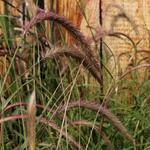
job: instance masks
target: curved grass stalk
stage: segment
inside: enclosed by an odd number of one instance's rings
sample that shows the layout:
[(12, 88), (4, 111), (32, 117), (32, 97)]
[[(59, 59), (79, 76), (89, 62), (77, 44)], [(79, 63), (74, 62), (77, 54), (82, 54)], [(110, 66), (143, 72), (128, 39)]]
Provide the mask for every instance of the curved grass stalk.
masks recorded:
[[(80, 150), (84, 149), (69, 135), (66, 136), (66, 133), (63, 131), (61, 131), (60, 127), (56, 124), (55, 123), (44, 118), (41, 118), (40, 121), (40, 123), (50, 127), (51, 128), (57, 131), (58, 132), (62, 132), (62, 134), (66, 139), (70, 141), (70, 145), (71, 144), (78, 149), (82, 149)], [(0, 118), (0, 124), (5, 122), (18, 120), (19, 119), (28, 119), (28, 115), (12, 115), (12, 116)]]
[(142, 64), (132, 68), (124, 73), (124, 74), (121, 75), (120, 80), (122, 80), (125, 76), (134, 71), (139, 69), (144, 68), (150, 67), (150, 64), (148, 63), (146, 64)]
[[(134, 139), (123, 125), (118, 119), (117, 117), (112, 114), (109, 110), (101, 106), (102, 105), (95, 102), (93, 102), (82, 100), (77, 100), (79, 101), (70, 102), (68, 106), (67, 111), (77, 107), (81, 107), (85, 108), (90, 109), (97, 112), (97, 111), (105, 116), (109, 122), (117, 128), (117, 129), (121, 134), (123, 136), (132, 143), (136, 142), (134, 140)], [(60, 106), (58, 113), (61, 113), (65, 110), (65, 106)]]
[[(81, 126), (81, 125), (84, 126), (89, 127), (94, 129), (95, 130), (99, 133), (99, 128), (91, 122), (90, 122), (86, 120), (77, 120), (70, 123), (72, 124), (68, 124), (67, 128), (68, 127), (73, 126), (78, 126), (76, 125)], [(100, 134), (100, 135), (102, 138), (105, 144), (108, 146), (109, 150), (112, 150), (113, 148), (113, 146), (109, 139), (105, 133), (105, 132), (102, 131)]]
[(74, 38), (76, 40), (80, 43), (85, 54), (87, 58), (91, 63), (97, 70), (97, 71), (101, 73), (100, 66), (99, 62), (96, 59), (93, 55), (91, 49), (91, 48), (83, 34), (69, 21), (66, 18), (52, 12), (48, 12), (46, 13), (42, 11), (37, 14), (37, 15), (33, 17), (31, 21), (25, 26), (23, 35), (24, 35), (35, 25), (39, 23), (44, 21), (45, 20), (50, 20), (55, 22), (63, 26)]
[(108, 10), (112, 7), (117, 8), (120, 12), (116, 15), (114, 17), (111, 24), (112, 29), (111, 30), (113, 29), (114, 24), (118, 19), (123, 18), (127, 20), (131, 25), (131, 27), (132, 25), (134, 29), (136, 33), (136, 34), (140, 34), (139, 33), (137, 29), (137, 26), (134, 21), (130, 18), (124, 10), (120, 5), (113, 3), (115, 4), (111, 3), (106, 7), (106, 8), (105, 12), (110, 11)]
[[(134, 141), (133, 137), (130, 134), (120, 121), (119, 121), (117, 117), (112, 114), (109, 110), (101, 106), (101, 104), (94, 102), (89, 102), (88, 100), (88, 102), (84, 100), (80, 100), (73, 102), (69, 102), (68, 104), (67, 111), (71, 110), (72, 109), (77, 107), (81, 107), (93, 110), (94, 111), (99, 111), (99, 113), (103, 114), (112, 125), (114, 125), (121, 134), (122, 135), (128, 140), (133, 143)], [(64, 111), (65, 111), (66, 106), (64, 105), (60, 105), (56, 112), (52, 115), (58, 115), (62, 113)], [(17, 106), (24, 105), (24, 106), (28, 104), (26, 103), (18, 103), (11, 105), (5, 108), (4, 111), (5, 111)], [(45, 107), (38, 104), (36, 104), (36, 107), (44, 109), (43, 108)], [(46, 109), (53, 113), (54, 111), (50, 109)]]
[(80, 51), (75, 48), (71, 48), (63, 47), (65, 48), (60, 48), (57, 50), (52, 51), (54, 50), (52, 50), (48, 52), (45, 56), (46, 60), (48, 58), (59, 58), (61, 56), (65, 56), (69, 57), (70, 56), (74, 58), (79, 61), (79, 62), (83, 64), (83, 65), (93, 76), (101, 85), (101, 78), (98, 71), (97, 71), (93, 65), (89, 60), (83, 53), (83, 52)]

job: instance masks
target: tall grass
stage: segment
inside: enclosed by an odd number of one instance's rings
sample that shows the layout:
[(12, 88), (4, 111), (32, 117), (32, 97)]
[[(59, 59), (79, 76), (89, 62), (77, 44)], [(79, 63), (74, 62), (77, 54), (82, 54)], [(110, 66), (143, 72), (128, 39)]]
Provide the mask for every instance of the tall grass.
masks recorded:
[[(45, 12), (37, 6), (31, 1), (30, 8), (27, 8), (28, 14), (4, 0), (4, 4), (6, 8), (4, 14), (0, 16), (0, 25), (2, 32), (2, 38), (0, 53), (1, 58), (5, 58), (0, 65), (4, 68), (0, 73), (0, 97), (1, 103), (0, 108), (0, 149), (27, 149), (31, 150), (58, 149), (90, 149), (95, 150), (100, 149), (104, 150), (123, 149), (143, 149), (147, 150), (150, 148), (149, 125), (149, 102), (150, 98), (149, 87), (149, 71), (145, 70), (143, 79), (139, 81), (140, 78), (139, 69), (148, 68), (150, 65), (149, 63), (139, 64), (144, 60), (135, 61), (138, 58), (134, 57), (135, 65), (119, 75), (116, 79), (107, 67), (107, 56), (103, 55), (103, 60), (98, 59), (102, 54), (96, 57), (93, 53), (90, 42), (94, 39), (87, 39), (82, 33), (73, 23), (63, 16), (59, 15), (53, 11)], [(96, 35), (93, 34), (95, 43), (101, 40), (101, 44), (106, 44), (101, 39), (107, 36), (118, 38), (126, 37), (131, 42), (135, 51), (135, 55), (142, 53), (150, 53), (146, 50), (137, 50), (136, 44), (129, 36), (122, 33), (107, 32), (104, 30), (99, 30)], [(16, 18), (8, 10), (13, 7), (18, 10), (20, 14), (28, 22), (18, 26), (20, 27), (16, 32)], [(73, 40), (73, 45), (68, 45), (63, 38), (63, 30), (69, 34)], [(95, 79), (94, 91), (91, 81), (86, 82), (85, 77), (82, 73), (81, 69), (85, 71), (86, 75)], [(86, 18), (82, 1), (77, 3), (84, 17)], [(120, 17), (126, 18), (132, 25), (134, 25), (124, 11)], [(114, 55), (110, 48), (110, 52), (114, 58)], [(119, 65), (119, 60), (116, 60), (116, 64)], [(56, 9), (56, 3), (54, 2), (55, 7), (51, 7)], [(103, 90), (99, 89), (103, 86)], [(62, 58), (65, 58), (63, 63)], [(42, 22), (47, 21), (46, 24)]]

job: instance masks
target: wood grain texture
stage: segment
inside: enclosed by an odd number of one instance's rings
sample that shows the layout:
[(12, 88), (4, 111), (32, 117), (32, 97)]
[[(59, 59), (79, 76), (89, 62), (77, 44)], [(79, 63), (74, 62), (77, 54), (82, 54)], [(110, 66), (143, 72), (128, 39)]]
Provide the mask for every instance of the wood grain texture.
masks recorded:
[[(81, 11), (79, 7), (80, 3), (79, 5), (79, 0), (71, 1), (73, 0), (62, 0), (64, 1), (59, 1), (57, 4), (57, 13), (63, 16), (64, 16), (71, 21), (72, 21), (74, 25), (78, 28), (80, 28), (80, 25), (83, 17)], [(65, 33), (65, 41), (69, 44), (73, 44), (73, 40), (70, 35), (66, 32)], [(89, 0), (83, 0), (83, 6), (85, 6)]]
[[(149, 49), (150, 47), (149, 38), (149, 34), (146, 30), (150, 28), (150, 22), (149, 18), (150, 12), (150, 3), (146, 0), (140, 0), (136, 1), (132, 0), (131, 1), (125, 0), (113, 0), (112, 4), (109, 0), (105, 0), (104, 2), (103, 0), (103, 9), (104, 13), (103, 18), (103, 26), (106, 30), (116, 32), (121, 32), (131, 37), (133, 41), (137, 44), (137, 50), (145, 49)], [(123, 72), (128, 66), (128, 65), (132, 63), (131, 61), (130, 61), (133, 56), (135, 51), (130, 41), (124, 38), (124, 40), (112, 37), (107, 37), (106, 36), (105, 41), (113, 52), (117, 60), (118, 59), (119, 59), (121, 68)], [(118, 18), (114, 23), (112, 29), (112, 24), (114, 17), (118, 14), (123, 13), (121, 12), (125, 12), (125, 13), (135, 25), (135, 26), (124, 18)], [(138, 60), (143, 58), (146, 55), (143, 53), (139, 53), (141, 54), (137, 54)], [(120, 57), (120, 55), (129, 52), (126, 56), (125, 54)]]

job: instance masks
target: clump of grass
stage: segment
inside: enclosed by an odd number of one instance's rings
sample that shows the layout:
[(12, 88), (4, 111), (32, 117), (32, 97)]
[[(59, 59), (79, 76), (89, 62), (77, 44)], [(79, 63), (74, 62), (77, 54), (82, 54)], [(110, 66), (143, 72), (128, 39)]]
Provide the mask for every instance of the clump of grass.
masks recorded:
[[(150, 80), (145, 77), (145, 81), (139, 86), (139, 92), (134, 89), (134, 84), (130, 84), (130, 80), (133, 83), (132, 79), (126, 79), (127, 75), (132, 74), (136, 74), (138, 69), (150, 66), (149, 63), (139, 64), (128, 70), (120, 75), (117, 80), (113, 78), (111, 72), (103, 65), (106, 72), (111, 76), (112, 80), (109, 88), (103, 91), (105, 95), (100, 96), (99, 90), (95, 90), (91, 96), (87, 91), (89, 87), (84, 82), (79, 73), (82, 66), (89, 71), (91, 76), (95, 78), (98, 84), (97, 88), (100, 86), (108, 86), (102, 84), (102, 70), (101, 65), (97, 58), (93, 56), (89, 41), (68, 19), (53, 12), (45, 12), (36, 6), (34, 7), (37, 11), (28, 23), (24, 27), (23, 37), (21, 33), (17, 33), (22, 36), (22, 42), (15, 47), (8, 42), (7, 38), (12, 41), (16, 38), (5, 33), (2, 33), (6, 36), (5, 41), (7, 46), (0, 51), (0, 56), (6, 57), (10, 59), (10, 64), (0, 90), (1, 96), (1, 104), (0, 118), (1, 130), (0, 134), (2, 138), (0, 142), (2, 149), (28, 149), (32, 150), (37, 149), (60, 149), (111, 149), (148, 149), (150, 145), (147, 133), (149, 133), (149, 126), (145, 127), (150, 123), (146, 118), (149, 114), (148, 110), (150, 95), (145, 93)], [(65, 46), (61, 44), (51, 43), (48, 38), (37, 30), (36, 34), (31, 28), (38, 24), (37, 29), (39, 28), (39, 24), (46, 20), (49, 20), (62, 26), (75, 39), (76, 43), (72, 46)], [(140, 53), (137, 48), (133, 40), (127, 35), (123, 33), (112, 32), (107, 32), (105, 30), (98, 32), (95, 36), (97, 42), (105, 36), (108, 36), (120, 38), (125, 37), (131, 42), (136, 53)], [(62, 76), (59, 73), (58, 65), (60, 56), (68, 58), (69, 71)], [(23, 60), (27, 67), (22, 74), (17, 72), (16, 62), (19, 63)], [(29, 62), (23, 57), (19, 49), (24, 49), (26, 44), (30, 50), (28, 57)], [(125, 18), (134, 26), (129, 17), (123, 12), (114, 18), (113, 25), (118, 18)], [(5, 87), (6, 77), (12, 75), (12, 82), (9, 86)], [(126, 87), (131, 90), (130, 96), (125, 98)], [(127, 105), (128, 98), (133, 98), (133, 105)], [(34, 37), (33, 43), (26, 41), (28, 37)], [(32, 93), (29, 99), (26, 97)], [(121, 7), (113, 6), (119, 9)], [(10, 31), (14, 32), (12, 27)], [(137, 83), (135, 78), (134, 83)], [(27, 71), (26, 77), (24, 77)], [(32, 94), (33, 89), (35, 90)]]

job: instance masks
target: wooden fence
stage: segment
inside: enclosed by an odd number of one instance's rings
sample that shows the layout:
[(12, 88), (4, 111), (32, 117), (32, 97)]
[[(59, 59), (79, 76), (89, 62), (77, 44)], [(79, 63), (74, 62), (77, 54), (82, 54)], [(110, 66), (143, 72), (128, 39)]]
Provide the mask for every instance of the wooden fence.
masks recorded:
[[(149, 0), (115, 0), (81, 0), (83, 1), (78, 0), (72, 1), (74, 0), (46, 0), (42, 1), (39, 1), (39, 6), (44, 7), (45, 11), (49, 11), (50, 10), (64, 16), (73, 22), (75, 26), (77, 26), (85, 36), (89, 39), (98, 32), (98, 30), (102, 28), (105, 31), (109, 33), (116, 33), (118, 36), (106, 36), (102, 39), (103, 45), (103, 54), (105, 57), (105, 61), (106, 67), (108, 67), (111, 73), (116, 77), (120, 74), (126, 70), (131, 68), (136, 64), (149, 63), (150, 33), (150, 4)], [(18, 10), (22, 11), (23, 1), (21, 0), (11, 0), (11, 3), (14, 7), (14, 8), (8, 4), (5, 3), (9, 8), (10, 12), (12, 16), (21, 16)], [(64, 32), (65, 36), (65, 39), (68, 44), (73, 44), (73, 40), (68, 34), (67, 32)], [(4, 0), (0, 0), (0, 14), (3, 15), (5, 11)], [(98, 52), (93, 50), (97, 56)], [(102, 20), (99, 20), (102, 13)], [(9, 0), (5, 0), (5, 2), (10, 2)], [(141, 72), (145, 71), (143, 68)], [(48, 23), (46, 23), (48, 29)]]

